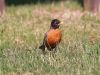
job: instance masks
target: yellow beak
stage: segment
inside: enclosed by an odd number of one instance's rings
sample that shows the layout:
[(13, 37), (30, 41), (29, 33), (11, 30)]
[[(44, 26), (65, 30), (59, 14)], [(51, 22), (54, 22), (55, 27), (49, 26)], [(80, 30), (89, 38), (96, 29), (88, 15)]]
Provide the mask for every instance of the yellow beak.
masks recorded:
[(63, 25), (63, 22), (61, 20), (60, 24)]

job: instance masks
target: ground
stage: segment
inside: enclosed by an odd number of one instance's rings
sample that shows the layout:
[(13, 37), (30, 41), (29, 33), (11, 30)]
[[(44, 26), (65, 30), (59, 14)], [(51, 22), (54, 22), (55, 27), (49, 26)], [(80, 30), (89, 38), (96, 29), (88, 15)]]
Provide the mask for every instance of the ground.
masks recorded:
[[(5, 13), (0, 20), (0, 75), (66, 75), (100, 75), (100, 26), (100, 16), (99, 14), (95, 14), (88, 12), (83, 11), (82, 7), (77, 3), (75, 2), (66, 2), (62, 3), (58, 3), (54, 4), (55, 3), (49, 4), (39, 4), (33, 5), (35, 4), (28, 5), (8, 6)], [(49, 29), (50, 23), (53, 18), (59, 18), (60, 20), (64, 22), (64, 23), (60, 28), (62, 31), (63, 37), (58, 49), (57, 48), (57, 53), (53, 56), (52, 52), (47, 51), (46, 55), (43, 55), (42, 51), (38, 48), (39, 46), (42, 42), (44, 35), (45, 32)]]

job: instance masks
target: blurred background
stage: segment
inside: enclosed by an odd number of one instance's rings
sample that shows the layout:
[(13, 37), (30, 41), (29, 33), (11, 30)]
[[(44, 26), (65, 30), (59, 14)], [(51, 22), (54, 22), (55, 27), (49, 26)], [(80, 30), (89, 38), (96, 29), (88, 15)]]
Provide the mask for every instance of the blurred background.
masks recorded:
[(100, 1), (98, 0), (15, 0), (17, 1), (13, 0), (0, 0), (0, 10), (2, 14), (3, 9), (4, 10), (6, 4), (6, 6), (10, 6), (15, 5), (15, 6), (19, 5), (32, 4), (40, 4), (38, 3), (45, 4), (49, 4), (61, 2), (69, 1), (74, 2), (72, 1), (77, 2), (85, 9), (83, 10), (86, 10), (94, 12), (100, 12)]
[(13, 5), (11, 4), (17, 5), (24, 4), (28, 4), (35, 3), (33, 4), (42, 3), (47, 3), (57, 2), (61, 1), (59, 2), (64, 1), (77, 1), (82, 3), (84, 1), (82, 0), (16, 0), (18, 1), (10, 0), (5, 0), (6, 4), (9, 5)]

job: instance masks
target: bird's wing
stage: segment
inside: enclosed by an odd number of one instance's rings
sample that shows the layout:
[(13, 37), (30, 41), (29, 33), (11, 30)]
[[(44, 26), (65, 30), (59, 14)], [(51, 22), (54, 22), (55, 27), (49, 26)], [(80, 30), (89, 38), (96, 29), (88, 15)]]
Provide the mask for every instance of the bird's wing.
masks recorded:
[(47, 33), (45, 33), (45, 34), (42, 45), (39, 46), (39, 49), (42, 49), (44, 52), (45, 48), (45, 44), (47, 37)]
[(47, 34), (46, 32), (43, 40), (43, 41), (44, 46), (47, 39)]

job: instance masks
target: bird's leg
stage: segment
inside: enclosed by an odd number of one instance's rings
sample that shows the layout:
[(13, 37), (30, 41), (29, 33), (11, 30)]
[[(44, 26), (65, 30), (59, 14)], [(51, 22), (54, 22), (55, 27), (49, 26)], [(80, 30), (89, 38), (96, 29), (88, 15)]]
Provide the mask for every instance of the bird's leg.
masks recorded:
[(52, 54), (53, 52), (53, 55), (51, 56), (55, 57), (57, 52), (57, 45), (53, 50)]
[(55, 46), (54, 53), (58, 52), (57, 51), (57, 47), (58, 43), (56, 43), (56, 48)]
[(56, 54), (55, 49), (53, 49), (52, 54), (53, 58), (55, 58)]
[(54, 53), (58, 52), (57, 51), (57, 45), (54, 50)]

